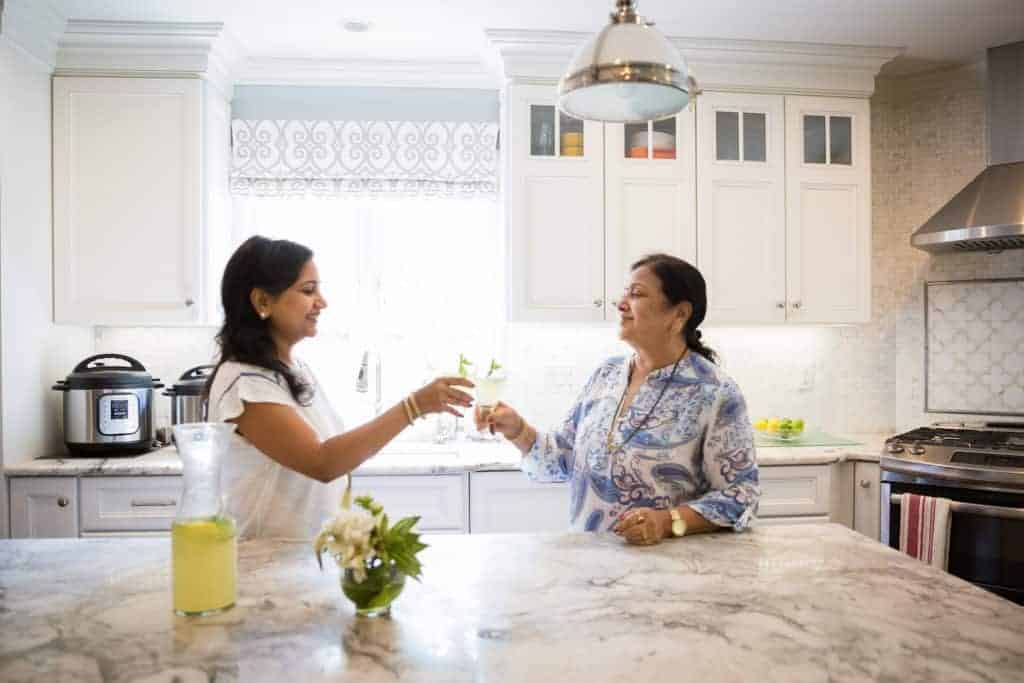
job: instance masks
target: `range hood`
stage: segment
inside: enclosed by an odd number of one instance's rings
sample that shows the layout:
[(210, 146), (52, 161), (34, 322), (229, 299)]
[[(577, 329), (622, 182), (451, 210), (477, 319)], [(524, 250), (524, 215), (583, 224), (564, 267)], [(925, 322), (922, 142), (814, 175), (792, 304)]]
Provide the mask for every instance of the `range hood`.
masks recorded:
[(930, 252), (982, 251), (996, 252), (1008, 249), (1024, 248), (1024, 41), (987, 50), (987, 67), (986, 111), (989, 134), (988, 166), (911, 236), (911, 246)]

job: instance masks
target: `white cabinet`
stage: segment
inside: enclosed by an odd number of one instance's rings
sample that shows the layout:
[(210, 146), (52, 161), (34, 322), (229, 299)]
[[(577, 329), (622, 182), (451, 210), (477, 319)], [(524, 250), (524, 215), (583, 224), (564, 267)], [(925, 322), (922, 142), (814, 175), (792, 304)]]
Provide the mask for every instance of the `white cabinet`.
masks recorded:
[(554, 105), (554, 88), (539, 86), (515, 86), (510, 89), (507, 112), (509, 135), (507, 162), (510, 316), (517, 320), (582, 322), (603, 320), (604, 312), (604, 235), (602, 194), (603, 132), (601, 123), (577, 122), (559, 113)]
[(853, 529), (860, 533), (876, 540), (880, 540), (880, 468), (877, 463), (865, 462), (854, 462)]
[(179, 476), (132, 476), (128, 477), (83, 477), (80, 481), (80, 509), (81, 531), (83, 536), (101, 534), (145, 532), (168, 532), (173, 522), (183, 492), (183, 478)]
[(758, 518), (820, 517), (817, 521), (827, 521), (830, 513), (830, 493), (833, 465), (800, 465), (798, 466), (772, 466), (759, 468), (759, 478), (762, 495), (759, 503)]
[(78, 515), (78, 480), (74, 477), (9, 477), (10, 521), (12, 538), (41, 538), (74, 537), (79, 536)]
[(470, 475), (470, 490), (471, 508), (470, 529), (472, 533), (535, 532), (552, 532), (567, 531), (569, 524), (569, 491), (566, 483), (538, 483), (530, 480), (525, 473), (517, 472), (475, 472)]
[(617, 320), (615, 306), (625, 284), (630, 265), (643, 255), (664, 251), (696, 264), (697, 256), (695, 114), (692, 106), (677, 116), (659, 121), (636, 124), (605, 124), (605, 180), (604, 184), (605, 236), (606, 319)]
[(423, 476), (412, 475), (380, 476), (353, 476), (353, 496), (369, 494), (382, 505), (388, 514), (390, 520), (395, 521), (407, 516), (419, 516), (420, 520), (416, 527), (417, 532), (428, 533), (467, 533), (469, 529), (469, 495), (467, 474)]
[(743, 323), (777, 323), (786, 321), (786, 251), (784, 101), (783, 96), (706, 93), (698, 97), (697, 150), (697, 185), (698, 265), (707, 283), (709, 307), (707, 321), (714, 324)]
[(870, 319), (871, 198), (870, 193), (870, 102), (860, 99), (786, 96), (786, 245), (788, 317), (795, 322), (812, 323), (866, 322)]
[(525, 321), (591, 322), (617, 319), (616, 304), (631, 263), (644, 254), (656, 251), (671, 253), (692, 261), (696, 257), (694, 113), (691, 109), (670, 120), (632, 126), (577, 121), (557, 111), (555, 86), (511, 85), (507, 99), (507, 161), (510, 318)]
[(208, 313), (205, 279), (208, 254), (215, 251), (210, 231), (212, 220), (224, 221), (224, 189), (227, 171), (227, 105), (204, 80), (185, 78), (130, 78), (54, 77), (53, 86), (54, 320), (59, 323), (108, 324), (196, 323)]

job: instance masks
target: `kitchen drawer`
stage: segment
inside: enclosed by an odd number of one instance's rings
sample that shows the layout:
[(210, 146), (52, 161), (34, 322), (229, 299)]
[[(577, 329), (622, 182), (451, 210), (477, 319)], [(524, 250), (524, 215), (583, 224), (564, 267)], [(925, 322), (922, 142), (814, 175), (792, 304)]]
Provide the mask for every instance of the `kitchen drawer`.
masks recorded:
[(455, 475), (410, 476), (353, 476), (353, 495), (370, 495), (383, 506), (392, 523), (406, 516), (419, 516), (420, 520), (414, 530), (426, 533), (468, 533), (468, 476), (464, 474)]
[(829, 496), (832, 465), (827, 465), (800, 466), (768, 466), (759, 468), (759, 477), (762, 493), (757, 516), (762, 518), (792, 516), (829, 515)]
[(183, 478), (179, 476), (145, 476), (141, 477), (82, 477), (80, 485), (81, 532), (139, 531), (165, 531), (170, 529), (182, 494)]

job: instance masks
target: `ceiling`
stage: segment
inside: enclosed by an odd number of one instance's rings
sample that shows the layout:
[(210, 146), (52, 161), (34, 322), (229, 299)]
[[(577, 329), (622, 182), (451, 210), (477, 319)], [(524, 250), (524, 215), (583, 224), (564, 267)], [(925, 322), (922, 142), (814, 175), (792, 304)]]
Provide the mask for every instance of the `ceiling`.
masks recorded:
[[(346, 0), (50, 0), (61, 13), (72, 19), (188, 21), (221, 21), (243, 47), (246, 56), (307, 58), (407, 60), (478, 60), (488, 49), (484, 28), (597, 31), (606, 21), (614, 0), (379, 0), (361, 3)], [(905, 53), (883, 69), (883, 74), (898, 75), (970, 62), (981, 57), (985, 48), (1024, 39), (1024, 0), (637, 0), (638, 10), (669, 36), (763, 40), (905, 48)], [(345, 32), (340, 26), (345, 20), (369, 21), (371, 29), (364, 33)]]

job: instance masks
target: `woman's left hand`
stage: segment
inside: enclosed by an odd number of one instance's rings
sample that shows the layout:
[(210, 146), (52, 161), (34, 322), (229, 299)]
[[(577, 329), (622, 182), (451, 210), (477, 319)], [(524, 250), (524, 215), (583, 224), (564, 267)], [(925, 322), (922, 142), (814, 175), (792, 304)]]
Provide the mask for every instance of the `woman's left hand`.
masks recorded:
[(651, 545), (659, 543), (666, 538), (671, 527), (671, 518), (667, 510), (661, 510), (645, 507), (638, 507), (629, 510), (622, 514), (611, 530), (625, 539), (628, 543), (640, 545)]

